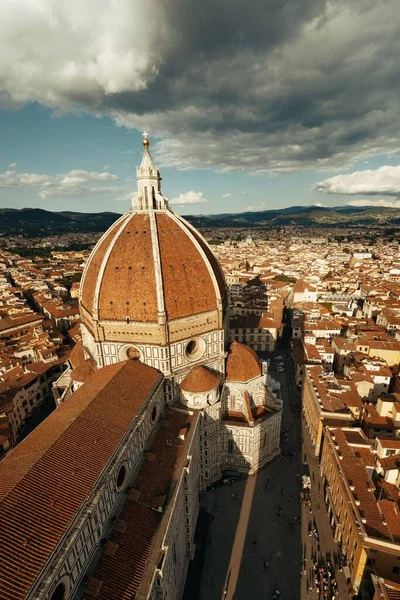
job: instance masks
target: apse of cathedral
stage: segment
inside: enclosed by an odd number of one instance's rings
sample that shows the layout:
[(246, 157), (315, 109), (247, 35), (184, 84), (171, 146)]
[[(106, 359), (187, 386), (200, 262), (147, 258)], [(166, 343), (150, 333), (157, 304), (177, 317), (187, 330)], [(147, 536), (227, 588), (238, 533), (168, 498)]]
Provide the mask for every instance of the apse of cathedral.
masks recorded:
[(194, 536), (199, 508), (199, 494), (221, 479), (226, 471), (252, 475), (279, 454), (281, 403), (267, 387), (267, 369), (252, 349), (237, 342), (227, 343), (228, 292), (220, 265), (201, 234), (171, 209), (161, 191), (161, 178), (149, 150), (149, 139), (145, 136), (142, 162), (137, 171), (137, 191), (132, 197), (132, 208), (110, 227), (93, 249), (82, 278), (79, 301), (82, 339), (73, 349), (56, 410), (0, 462), (0, 598), (11, 600), (33, 599), (38, 600), (181, 599), (188, 566), (195, 552)]

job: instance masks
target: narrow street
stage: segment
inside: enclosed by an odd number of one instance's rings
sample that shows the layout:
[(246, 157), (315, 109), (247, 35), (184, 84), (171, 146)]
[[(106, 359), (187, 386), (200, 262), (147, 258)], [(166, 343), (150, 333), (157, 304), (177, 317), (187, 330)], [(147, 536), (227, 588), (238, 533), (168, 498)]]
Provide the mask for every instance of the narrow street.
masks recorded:
[[(349, 600), (344, 574), (334, 567), (338, 548), (334, 541), (322, 497), (319, 493), (319, 474), (317, 457), (313, 457), (307, 430), (302, 441), (301, 398), (295, 384), (287, 338), (283, 346), (274, 353), (284, 365), (284, 372), (276, 371), (276, 363), (272, 358), (270, 370), (271, 376), (281, 382), (283, 403), (282, 434), (282, 455), (255, 475), (228, 485), (220, 485), (206, 494), (206, 507), (211, 515), (204, 565), (198, 599), (203, 600), (245, 600), (272, 599), (277, 589), (281, 600), (322, 600), (326, 599)], [(309, 474), (312, 480), (310, 496), (311, 507), (301, 501), (301, 474)], [(329, 589), (324, 597), (323, 576), (337, 579), (338, 591), (335, 595), (329, 581)], [(313, 562), (318, 565), (317, 577), (313, 572)], [(318, 537), (308, 534), (315, 528)], [(319, 593), (314, 577), (318, 579)], [(326, 572), (318, 571), (326, 566)], [(304, 454), (308, 463), (304, 465)]]

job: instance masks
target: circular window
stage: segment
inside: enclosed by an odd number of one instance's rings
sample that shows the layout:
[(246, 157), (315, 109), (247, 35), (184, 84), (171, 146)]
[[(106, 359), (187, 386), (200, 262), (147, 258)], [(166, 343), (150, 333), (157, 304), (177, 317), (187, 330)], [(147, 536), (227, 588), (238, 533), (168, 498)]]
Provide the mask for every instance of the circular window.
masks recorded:
[(156, 419), (157, 415), (157, 406), (154, 406), (152, 411), (151, 418), (152, 423), (154, 423)]
[(50, 600), (64, 600), (66, 597), (66, 588), (65, 583), (61, 582), (57, 586), (52, 594), (50, 598)]
[(185, 348), (185, 355), (188, 360), (196, 360), (202, 357), (205, 352), (206, 348), (206, 344), (202, 338), (197, 338), (189, 341)]
[(127, 353), (128, 358), (132, 359), (133, 360), (139, 360), (140, 358), (140, 352), (136, 347), (132, 346), (133, 347), (128, 348)]
[(121, 490), (124, 486), (126, 482), (127, 476), (127, 471), (126, 464), (122, 464), (118, 472), (116, 483), (116, 487), (117, 491), (121, 491)]

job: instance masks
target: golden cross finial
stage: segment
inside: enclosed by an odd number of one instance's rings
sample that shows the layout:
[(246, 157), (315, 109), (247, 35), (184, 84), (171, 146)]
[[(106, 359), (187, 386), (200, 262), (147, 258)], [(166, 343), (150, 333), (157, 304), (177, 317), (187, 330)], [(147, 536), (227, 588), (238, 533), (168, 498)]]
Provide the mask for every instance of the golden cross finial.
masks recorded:
[(142, 134), (144, 138), (142, 144), (143, 142), (143, 145), (146, 149), (150, 144), (150, 143), (147, 136), (148, 136), (148, 134), (146, 130)]

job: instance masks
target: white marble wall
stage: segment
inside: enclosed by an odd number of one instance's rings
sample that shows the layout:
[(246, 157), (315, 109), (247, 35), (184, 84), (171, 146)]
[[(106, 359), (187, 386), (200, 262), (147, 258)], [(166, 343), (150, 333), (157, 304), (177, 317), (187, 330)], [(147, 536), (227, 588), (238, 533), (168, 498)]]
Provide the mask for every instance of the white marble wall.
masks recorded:
[[(106, 531), (112, 517), (123, 498), (124, 489), (135, 477), (143, 458), (143, 451), (159, 417), (164, 407), (163, 387), (162, 383), (142, 408), (141, 414), (133, 421), (125, 436), (123, 441), (111, 458), (106, 468), (93, 491), (91, 496), (81, 509), (67, 531), (41, 578), (32, 589), (26, 600), (48, 600), (59, 582), (64, 578), (70, 589), (69, 598), (73, 597), (82, 578), (85, 574), (96, 550)], [(116, 482), (121, 465), (126, 467), (127, 477), (121, 490), (117, 488)], [(154, 407), (157, 407), (157, 420), (153, 422), (151, 416)]]

